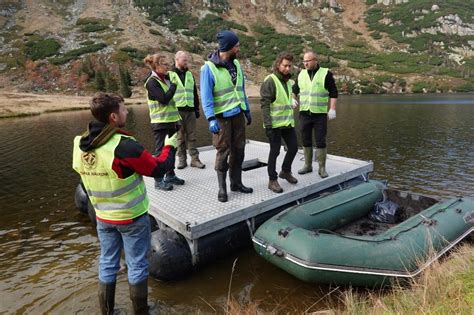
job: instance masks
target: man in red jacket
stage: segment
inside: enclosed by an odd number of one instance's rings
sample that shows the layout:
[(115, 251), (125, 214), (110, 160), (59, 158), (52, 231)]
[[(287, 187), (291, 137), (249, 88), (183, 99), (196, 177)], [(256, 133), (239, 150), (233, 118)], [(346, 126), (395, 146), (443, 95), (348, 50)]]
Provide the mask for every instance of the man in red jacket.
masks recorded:
[(99, 265), (99, 303), (102, 314), (113, 314), (117, 272), (120, 268), (120, 254), (123, 247), (127, 264), (130, 295), (135, 315), (148, 313), (147, 294), (148, 265), (147, 256), (150, 246), (150, 235), (151, 231), (148, 213), (149, 201), (142, 176), (161, 177), (174, 167), (174, 153), (177, 143), (176, 135), (165, 140), (165, 144), (159, 156), (155, 157), (150, 153), (129, 134), (119, 128), (125, 127), (128, 113), (121, 96), (107, 93), (97, 93), (90, 102), (92, 114), (96, 120), (89, 123), (88, 130), (81, 136), (77, 136), (74, 141), (73, 168), (79, 173), (90, 200), (95, 210), (97, 219), (97, 229), (101, 250)]

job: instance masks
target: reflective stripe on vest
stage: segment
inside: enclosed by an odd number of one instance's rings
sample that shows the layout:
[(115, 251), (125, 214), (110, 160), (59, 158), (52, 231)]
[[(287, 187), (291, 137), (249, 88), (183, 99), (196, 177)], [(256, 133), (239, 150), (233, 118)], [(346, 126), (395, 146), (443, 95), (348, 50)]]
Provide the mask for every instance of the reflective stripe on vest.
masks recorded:
[(114, 152), (122, 137), (134, 138), (120, 134), (115, 134), (104, 145), (91, 151), (86, 152), (82, 151), (79, 147), (81, 136), (74, 138), (73, 167), (80, 175), (85, 189), (98, 217), (105, 220), (120, 221), (127, 221), (143, 214), (147, 212), (149, 207), (149, 201), (142, 176), (136, 173), (124, 179), (119, 178), (112, 168), (114, 156)]
[(205, 63), (209, 67), (214, 78), (215, 83), (213, 88), (214, 114), (219, 114), (240, 106), (242, 110), (246, 110), (245, 97), (243, 86), (243, 75), (240, 63), (236, 60), (233, 61), (237, 72), (237, 78), (235, 86), (234, 85), (228, 70), (223, 67), (216, 67), (214, 63), (209, 61)]
[[(147, 91), (147, 101), (149, 109), (150, 119), (151, 117), (151, 123), (167, 123), (179, 121), (181, 119), (178, 112), (173, 99), (172, 99), (168, 105), (162, 104), (155, 100), (151, 100)], [(170, 88), (163, 82), (154, 76), (150, 76), (145, 83), (145, 89), (149, 80), (152, 79), (156, 80), (160, 84), (165, 94)]]
[(177, 73), (173, 71), (169, 71), (170, 80), (177, 85), (176, 91), (173, 97), (175, 104), (178, 109), (188, 106), (189, 107), (194, 108), (194, 79), (190, 71), (186, 71), (185, 76), (185, 84), (183, 84)]
[(329, 95), (328, 91), (324, 87), (325, 79), (329, 68), (319, 68), (311, 81), (307, 69), (301, 71), (298, 77), (298, 83), (300, 90), (300, 111), (309, 111), (313, 113), (327, 113), (328, 103), (329, 99)]
[(271, 74), (265, 78), (265, 82), (268, 79), (273, 79), (275, 85), (276, 91), (275, 101), (271, 104), (270, 109), (270, 113), (272, 125), (272, 128), (286, 127), (290, 125), (294, 128), (294, 119), (292, 105), (292, 99), (290, 96), (292, 89), (292, 84), (289, 79), (286, 84), (287, 90), (286, 92), (282, 83), (275, 74)]

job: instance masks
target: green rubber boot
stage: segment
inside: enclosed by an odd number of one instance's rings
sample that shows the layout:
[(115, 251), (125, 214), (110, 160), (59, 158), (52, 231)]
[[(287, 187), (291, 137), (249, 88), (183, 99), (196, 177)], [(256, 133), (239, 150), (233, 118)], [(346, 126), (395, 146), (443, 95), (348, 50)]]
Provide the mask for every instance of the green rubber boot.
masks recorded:
[(321, 178), (325, 178), (329, 176), (328, 175), (325, 168), (326, 163), (327, 149), (328, 148), (318, 149), (317, 147), (316, 152), (316, 156), (319, 166), (318, 174), (319, 174)]
[(304, 174), (309, 173), (313, 171), (312, 164), (313, 152), (312, 147), (303, 147), (304, 153), (304, 157), (305, 163), (302, 169), (298, 170), (298, 174)]

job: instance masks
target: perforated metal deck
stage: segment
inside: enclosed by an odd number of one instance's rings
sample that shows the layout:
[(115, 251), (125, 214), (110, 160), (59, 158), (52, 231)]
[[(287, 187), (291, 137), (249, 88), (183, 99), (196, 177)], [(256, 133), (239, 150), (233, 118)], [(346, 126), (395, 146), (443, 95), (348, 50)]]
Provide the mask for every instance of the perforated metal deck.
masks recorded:
[[(188, 167), (182, 170), (176, 169), (176, 174), (181, 178), (185, 179), (186, 183), (182, 186), (174, 185), (173, 191), (162, 191), (154, 189), (154, 178), (145, 177), (145, 182), (151, 204), (150, 214), (160, 221), (177, 231), (191, 241), (213, 232), (289, 203), (361, 175), (373, 171), (373, 163), (354, 159), (328, 155), (326, 167), (329, 177), (322, 179), (318, 176), (316, 162), (313, 162), (314, 172), (303, 175), (297, 174), (297, 170), (301, 168), (304, 164), (302, 151), (298, 152), (292, 166), (293, 174), (299, 180), (296, 185), (289, 184), (286, 180), (278, 179), (284, 191), (281, 195), (274, 193), (267, 188), (268, 182), (267, 168), (264, 166), (242, 172), (242, 180), (245, 185), (254, 189), (254, 193), (246, 194), (230, 191), (228, 178), (227, 182), (229, 201), (224, 203), (217, 201), (218, 186), (216, 173), (214, 169), (215, 156), (216, 150), (211, 146), (199, 148), (201, 161), (206, 164), (206, 169), (200, 169)], [(269, 144), (250, 140), (245, 147), (245, 161), (258, 161), (266, 164), (269, 151)], [(277, 172), (280, 171), (285, 152), (282, 149), (277, 161)]]

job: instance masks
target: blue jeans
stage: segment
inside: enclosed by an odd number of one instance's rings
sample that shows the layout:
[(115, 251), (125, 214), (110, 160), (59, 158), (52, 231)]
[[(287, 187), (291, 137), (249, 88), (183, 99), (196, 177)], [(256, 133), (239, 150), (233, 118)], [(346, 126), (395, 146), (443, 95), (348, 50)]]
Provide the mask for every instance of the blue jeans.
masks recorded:
[(126, 261), (128, 269), (128, 282), (133, 285), (144, 281), (148, 276), (148, 263), (147, 256), (150, 246), (151, 229), (149, 216), (146, 214), (139, 217), (134, 223), (120, 225), (107, 223), (97, 220), (97, 231), (100, 243), (101, 252), (99, 263), (99, 280), (103, 283), (108, 284), (116, 282), (117, 273), (120, 268), (120, 259), (121, 249), (124, 248)]

